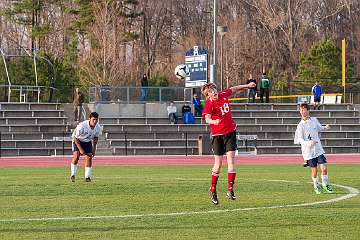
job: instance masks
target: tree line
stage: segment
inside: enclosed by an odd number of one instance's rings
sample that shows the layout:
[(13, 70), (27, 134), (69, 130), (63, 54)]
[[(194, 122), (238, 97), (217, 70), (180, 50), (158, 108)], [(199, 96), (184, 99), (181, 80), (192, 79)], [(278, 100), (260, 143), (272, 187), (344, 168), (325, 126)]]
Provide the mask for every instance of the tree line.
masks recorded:
[[(183, 63), (186, 50), (194, 46), (206, 47), (209, 51), (210, 61), (213, 54), (212, 38), (213, 24), (213, 0), (29, 0), (3, 0), (0, 4), (0, 46), (4, 51), (21, 47), (47, 58), (53, 63), (56, 69), (56, 87), (65, 89), (71, 85), (89, 86), (105, 84), (123, 86), (139, 86), (142, 73), (147, 73), (154, 85), (182, 86), (185, 84), (174, 76), (173, 71), (176, 65)], [(230, 84), (244, 83), (250, 74), (259, 78), (264, 70), (273, 81), (273, 87), (286, 92), (298, 90), (306, 90), (304, 83), (313, 83), (316, 79), (329, 87), (338, 86), (341, 75), (341, 39), (347, 39), (347, 77), (355, 80), (359, 71), (360, 1), (354, 0), (218, 0), (218, 26), (228, 26), (229, 31), (224, 37), (224, 76)], [(20, 83), (33, 82), (31, 59), (8, 57), (9, 64), (15, 82)], [(44, 63), (41, 80), (45, 84), (49, 84), (49, 71)], [(6, 83), (3, 63), (0, 66), (1, 83)], [(220, 45), (215, 48), (220, 57)]]

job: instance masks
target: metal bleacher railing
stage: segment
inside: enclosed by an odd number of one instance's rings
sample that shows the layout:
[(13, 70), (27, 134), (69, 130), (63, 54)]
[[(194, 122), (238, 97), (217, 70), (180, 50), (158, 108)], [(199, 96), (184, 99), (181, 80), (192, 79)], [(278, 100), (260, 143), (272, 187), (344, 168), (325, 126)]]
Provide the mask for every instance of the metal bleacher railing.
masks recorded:
[(52, 89), (53, 91), (57, 89), (45, 86), (41, 86), (19, 85), (0, 85), (0, 92), (2, 96), (0, 100), (0, 102), (38, 102), (36, 103), (44, 102), (48, 102), (48, 99), (44, 99), (45, 97), (44, 95), (48, 96), (48, 92)]
[[(150, 102), (188, 101), (191, 101), (193, 89), (192, 88), (176, 87), (147, 87), (147, 95), (144, 101), (141, 97), (141, 87), (118, 87), (105, 85), (103, 86), (93, 86), (89, 88), (89, 103), (117, 103), (115, 102), (123, 103)], [(270, 93), (270, 103), (298, 103), (298, 97), (311, 97), (311, 92), (295, 91), (289, 93), (285, 93), (280, 90), (273, 89)], [(325, 92), (324, 96), (333, 96), (337, 98), (336, 103), (345, 103), (360, 104), (360, 91), (353, 89), (347, 92), (345, 97), (342, 92)], [(234, 102), (247, 102), (248, 98), (247, 95), (247, 91), (240, 91), (242, 92), (235, 93), (231, 100)], [(256, 101), (259, 102), (259, 96), (257, 96)]]
[(180, 101), (192, 100), (192, 88), (176, 87), (146, 87), (146, 96), (142, 97), (141, 93), (142, 87), (123, 87), (104, 85), (102, 86), (93, 86), (89, 88), (89, 103), (99, 103), (119, 102), (123, 103), (144, 102), (157, 102)]
[[(5, 85), (0, 85), (0, 92), (3, 97), (7, 96), (7, 99), (0, 99), (0, 101), (15, 102), (40, 102), (41, 97), (41, 93), (47, 93), (50, 97), (46, 101), (52, 101), (52, 98), (56, 89), (55, 87), (56, 79), (56, 72), (55, 67), (51, 61), (44, 56), (40, 55), (38, 49), (29, 49), (22, 46), (19, 46), (15, 48), (4, 48), (0, 47), (0, 53), (4, 67), (6, 75)], [(31, 58), (33, 62), (34, 70), (35, 81), (35, 85), (29, 85), (31, 84), (24, 85), (16, 85), (12, 78), (16, 78), (16, 76), (12, 76), (9, 71), (8, 61), (13, 58)], [(50, 86), (39, 86), (38, 65), (38, 60), (44, 61), (48, 66), (51, 70), (49, 73)], [(15, 97), (11, 92), (19, 92), (19, 98)], [(37, 93), (34, 98), (32, 93)], [(45, 89), (49, 89), (49, 92), (45, 91)], [(32, 98), (27, 99), (30, 95)]]

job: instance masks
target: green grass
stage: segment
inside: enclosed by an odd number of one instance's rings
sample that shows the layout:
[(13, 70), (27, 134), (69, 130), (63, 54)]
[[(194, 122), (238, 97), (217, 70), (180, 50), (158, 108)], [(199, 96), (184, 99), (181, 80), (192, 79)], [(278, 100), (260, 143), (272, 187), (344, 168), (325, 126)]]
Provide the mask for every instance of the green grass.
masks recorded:
[[(94, 167), (94, 181), (90, 184), (83, 182), (83, 168), (79, 172), (77, 182), (71, 185), (68, 180), (69, 169), (64, 167), (20, 168), (0, 168), (0, 239), (98, 239), (255, 239), (360, 239), (360, 196), (337, 202), (312, 206), (241, 211), (222, 211), (210, 213), (207, 211), (252, 208), (314, 202), (335, 198), (348, 194), (346, 189), (335, 187), (336, 194), (314, 194), (310, 183), (309, 170), (297, 165), (256, 166), (240, 165), (237, 170), (237, 180), (235, 188), (238, 197), (236, 201), (226, 200), (226, 169), (223, 169), (219, 182), (218, 189), (220, 204), (214, 207), (210, 202), (208, 192), (210, 177), (210, 166), (144, 166)], [(329, 165), (331, 182), (360, 189), (359, 165)], [(30, 221), (25, 219), (78, 217), (80, 216), (119, 216), (116, 218), (86, 219), (69, 219)], [(168, 213), (189, 213), (182, 215), (165, 215)], [(289, 182), (270, 181), (268, 180), (285, 180)], [(24, 219), (13, 221), (3, 221), (12, 219)], [(130, 217), (118, 217), (128, 215)]]

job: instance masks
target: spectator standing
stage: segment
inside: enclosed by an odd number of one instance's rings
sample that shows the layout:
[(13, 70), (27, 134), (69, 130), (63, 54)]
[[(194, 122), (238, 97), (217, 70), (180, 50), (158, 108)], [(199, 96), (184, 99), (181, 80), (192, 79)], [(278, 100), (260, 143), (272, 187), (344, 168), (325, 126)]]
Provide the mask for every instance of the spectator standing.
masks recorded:
[[(253, 103), (257, 102), (255, 100), (257, 92), (257, 86), (253, 87), (252, 87), (248, 89), (248, 103)], [(256, 80), (252, 78), (252, 73), (251, 75), (250, 73), (249, 78), (246, 83), (247, 84), (251, 83), (252, 82), (256, 84), (257, 84), (257, 81)]]
[(144, 74), (141, 80), (141, 101), (146, 101), (147, 99), (148, 83), (148, 78), (146, 74)]
[(84, 97), (79, 88), (76, 88), (75, 90), (73, 102), (74, 110), (74, 120), (75, 122), (79, 122), (81, 118), (82, 106), (84, 101)]
[(321, 101), (322, 89), (320, 85), (319, 86), (318, 82), (315, 82), (315, 83), (312, 88), (312, 92), (314, 99), (314, 111), (317, 107), (318, 110), (320, 110)]
[(197, 95), (198, 94), (194, 94), (193, 96), (193, 100), (191, 101), (193, 101), (195, 116), (202, 116), (203, 106), (202, 108), (201, 102)]
[(270, 84), (271, 86), (269, 78), (267, 77), (265, 72), (264, 72), (261, 79), (260, 84), (260, 100), (262, 104), (264, 101), (263, 96), (264, 98), (264, 94), (266, 98), (265, 102), (269, 104)]

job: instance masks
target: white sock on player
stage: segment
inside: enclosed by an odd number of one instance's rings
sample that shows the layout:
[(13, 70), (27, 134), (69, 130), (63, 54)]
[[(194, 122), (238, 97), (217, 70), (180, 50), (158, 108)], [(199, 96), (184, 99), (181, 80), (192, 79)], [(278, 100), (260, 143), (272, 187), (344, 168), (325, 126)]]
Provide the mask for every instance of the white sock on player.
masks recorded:
[(92, 176), (92, 167), (85, 167), (85, 178), (91, 178)]
[(324, 186), (328, 185), (328, 175), (321, 175), (322, 183), (323, 187)]
[(71, 164), (71, 176), (76, 176), (78, 168), (78, 167), (77, 163), (76, 165), (72, 163)]
[(318, 186), (318, 179), (319, 178), (315, 177), (316, 178), (312, 177), (313, 184), (314, 188), (317, 188)]

